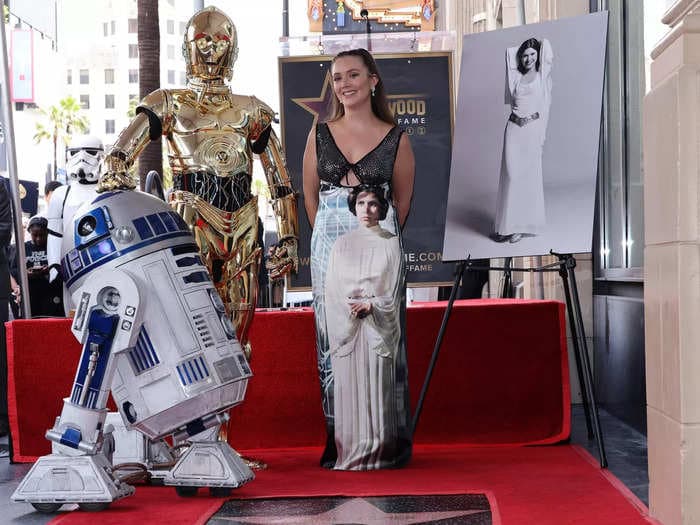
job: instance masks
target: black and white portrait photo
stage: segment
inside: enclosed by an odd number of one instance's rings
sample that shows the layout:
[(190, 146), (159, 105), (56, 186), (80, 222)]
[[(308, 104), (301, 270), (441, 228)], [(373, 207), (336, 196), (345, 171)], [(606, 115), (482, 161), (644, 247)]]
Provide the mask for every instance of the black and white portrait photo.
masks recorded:
[(443, 260), (547, 254), (551, 250), (567, 253), (589, 252), (591, 248), (605, 52), (607, 15), (602, 13), (464, 36), (443, 254)]

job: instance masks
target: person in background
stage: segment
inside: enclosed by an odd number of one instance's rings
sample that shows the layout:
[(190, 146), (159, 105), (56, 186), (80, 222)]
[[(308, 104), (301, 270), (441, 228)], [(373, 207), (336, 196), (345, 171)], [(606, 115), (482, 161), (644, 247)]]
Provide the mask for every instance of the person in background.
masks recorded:
[(44, 197), (47, 209), (48, 208), (52, 194), (58, 187), (62, 186), (61, 182), (54, 180), (47, 182), (44, 188)]
[[(45, 217), (35, 216), (29, 220), (27, 228), (31, 238), (24, 243), (29, 290), (31, 312), (33, 317), (56, 316), (63, 316), (62, 291), (61, 283), (52, 284), (49, 280), (49, 270), (47, 253), (48, 221)], [(17, 264), (17, 257), (13, 256), (10, 262), (12, 276), (16, 282), (20, 282)]]
[(12, 235), (12, 215), (10, 199), (5, 184), (0, 184), (0, 436), (5, 436), (9, 431), (7, 385), (7, 353), (5, 333), (5, 324), (9, 316), (9, 302), (11, 290), (10, 285), (10, 275), (7, 256), (7, 251)]

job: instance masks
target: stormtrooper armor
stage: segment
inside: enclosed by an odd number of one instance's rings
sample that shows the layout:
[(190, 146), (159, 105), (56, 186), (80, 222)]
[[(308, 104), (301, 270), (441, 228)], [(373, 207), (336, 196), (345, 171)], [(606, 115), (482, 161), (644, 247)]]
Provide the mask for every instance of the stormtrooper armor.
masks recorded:
[[(47, 251), (48, 263), (51, 268), (50, 279), (54, 280), (58, 274), (57, 268), (60, 263), (63, 232), (70, 229), (73, 217), (77, 209), (86, 202), (90, 202), (95, 198), (97, 183), (102, 172), (104, 156), (104, 148), (101, 140), (95, 136), (86, 135), (75, 138), (66, 150), (66, 168), (68, 183), (57, 188), (54, 192), (47, 211), (49, 234), (47, 242)], [(67, 313), (72, 307), (68, 294), (64, 292), (64, 305)]]
[(217, 428), (228, 420), (227, 410), (242, 402), (251, 372), (228, 315), (203, 263), (187, 223), (162, 201), (148, 194), (131, 191), (115, 191), (102, 194), (78, 210), (63, 239), (62, 274), (77, 309), (70, 329), (83, 346), (73, 386), (53, 427), (45, 435), (52, 443), (52, 454), (39, 459), (11, 497), (16, 501), (28, 501), (40, 511), (53, 512), (65, 503), (77, 503), (86, 509), (98, 509), (135, 491), (116, 476), (109, 459), (115, 449), (108, 441), (116, 424), (107, 421), (107, 400), (110, 390), (126, 430), (137, 430), (152, 442), (171, 435), (173, 442), (189, 444), (163, 476), (164, 484), (176, 486), (180, 495), (191, 495), (200, 487), (209, 487), (215, 495), (239, 486), (252, 479), (254, 474), (226, 442), (216, 440)]

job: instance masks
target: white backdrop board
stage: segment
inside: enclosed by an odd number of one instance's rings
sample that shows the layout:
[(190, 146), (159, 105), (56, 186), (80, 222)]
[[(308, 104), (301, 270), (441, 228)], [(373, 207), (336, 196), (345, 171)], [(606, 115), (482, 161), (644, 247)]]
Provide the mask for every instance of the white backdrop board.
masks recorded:
[[(565, 254), (591, 251), (607, 29), (607, 11), (594, 14), (465, 36), (463, 43), (443, 253), (443, 261), (457, 260), (547, 254), (551, 249)], [(521, 75), (517, 69), (516, 50), (531, 37), (542, 43), (539, 56), (543, 59), (535, 76)], [(531, 220), (536, 226), (512, 226), (516, 221), (508, 219), (518, 214), (538, 216)], [(537, 103), (526, 93), (543, 88)]]

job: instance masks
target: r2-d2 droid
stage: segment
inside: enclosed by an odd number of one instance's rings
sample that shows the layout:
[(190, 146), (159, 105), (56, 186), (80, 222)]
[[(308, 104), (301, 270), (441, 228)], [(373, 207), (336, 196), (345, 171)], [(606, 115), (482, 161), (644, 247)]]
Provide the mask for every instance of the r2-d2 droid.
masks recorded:
[(102, 194), (76, 212), (72, 234), (64, 236), (62, 267), (65, 283), (77, 307), (71, 328), (83, 347), (70, 397), (65, 398), (62, 413), (46, 436), (52, 443), (52, 454), (39, 459), (11, 497), (16, 501), (26, 501), (42, 512), (53, 512), (65, 503), (78, 503), (83, 508), (93, 510), (106, 507), (112, 501), (133, 494), (134, 488), (117, 478), (103, 448), (107, 399), (110, 391), (127, 428), (138, 430), (154, 442), (171, 435), (174, 443), (190, 444), (162, 478), (164, 484), (176, 486), (180, 495), (195, 494), (198, 487), (209, 487), (213, 494), (224, 494), (254, 478), (254, 474), (240, 457), (225, 441), (216, 441), (216, 431), (227, 419), (227, 410), (243, 401), (251, 372), (221, 300), (198, 253), (198, 248), (185, 222), (162, 201), (145, 193), (116, 191)]

